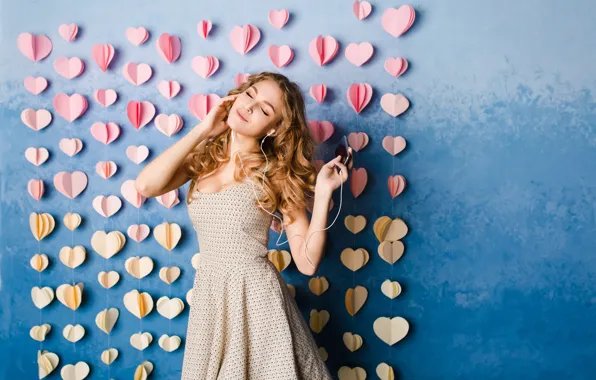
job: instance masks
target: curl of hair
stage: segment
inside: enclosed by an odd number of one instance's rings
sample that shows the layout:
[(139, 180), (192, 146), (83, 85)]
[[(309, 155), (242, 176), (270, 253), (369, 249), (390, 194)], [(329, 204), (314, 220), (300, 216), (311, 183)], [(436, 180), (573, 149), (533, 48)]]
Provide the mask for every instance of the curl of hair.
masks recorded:
[[(310, 134), (307, 124), (305, 102), (298, 85), (280, 73), (263, 72), (250, 76), (242, 85), (228, 92), (228, 95), (240, 94), (256, 83), (267, 79), (275, 81), (283, 93), (283, 104), (279, 126), (274, 136), (267, 136), (262, 145), (263, 150), (267, 156), (268, 167), (263, 177), (266, 161), (262, 152), (242, 153), (242, 163), (247, 174), (257, 188), (263, 183), (264, 191), (259, 203), (270, 212), (278, 211), (283, 214), (288, 214), (298, 208), (303, 208), (313, 198), (317, 171), (312, 161), (316, 143)], [(203, 177), (213, 172), (231, 159), (225, 152), (231, 137), (231, 128), (217, 135), (202, 150), (192, 153), (188, 162), (187, 170), (191, 178), (190, 189), (195, 189), (196, 183)], [(235, 162), (234, 181), (242, 182), (245, 176), (237, 156)], [(192, 191), (188, 191), (186, 200), (188, 204), (192, 201)], [(290, 216), (288, 225), (295, 219)]]

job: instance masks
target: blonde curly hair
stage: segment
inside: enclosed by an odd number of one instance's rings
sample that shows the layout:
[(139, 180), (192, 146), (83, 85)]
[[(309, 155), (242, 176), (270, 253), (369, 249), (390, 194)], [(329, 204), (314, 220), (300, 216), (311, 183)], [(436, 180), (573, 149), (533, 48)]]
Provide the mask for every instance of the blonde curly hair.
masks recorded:
[[(229, 91), (228, 95), (240, 94), (256, 83), (268, 79), (276, 82), (283, 94), (282, 116), (275, 134), (266, 138), (262, 148), (270, 163), (263, 179), (263, 172), (266, 162), (262, 152), (242, 153), (242, 163), (250, 179), (255, 181), (258, 187), (264, 179), (264, 193), (259, 202), (270, 212), (278, 211), (284, 214), (305, 206), (308, 202), (306, 197), (313, 198), (317, 171), (312, 161), (316, 143), (309, 132), (306, 117), (305, 103), (299, 86), (282, 74), (271, 72), (262, 72), (251, 76), (241, 85)], [(205, 145), (205, 149), (192, 153), (188, 162), (187, 170), (191, 179), (190, 189), (195, 189), (196, 184), (202, 176), (209, 174), (231, 159), (224, 153), (231, 137), (231, 129), (227, 128), (224, 132), (214, 137), (212, 141)], [(234, 181), (241, 182), (245, 176), (237, 156), (235, 162)], [(188, 191), (186, 199), (187, 203), (191, 203), (193, 191)], [(291, 215), (288, 224), (293, 222)]]

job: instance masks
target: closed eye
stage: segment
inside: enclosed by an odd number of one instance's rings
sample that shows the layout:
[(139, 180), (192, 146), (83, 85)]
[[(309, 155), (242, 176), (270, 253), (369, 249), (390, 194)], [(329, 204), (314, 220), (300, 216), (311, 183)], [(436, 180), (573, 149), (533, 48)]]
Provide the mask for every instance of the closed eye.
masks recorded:
[[(261, 106), (261, 109), (264, 115), (265, 114), (267, 116), (269, 116), (264, 110)], [(247, 91), (246, 93), (247, 95), (252, 98), (252, 97)]]

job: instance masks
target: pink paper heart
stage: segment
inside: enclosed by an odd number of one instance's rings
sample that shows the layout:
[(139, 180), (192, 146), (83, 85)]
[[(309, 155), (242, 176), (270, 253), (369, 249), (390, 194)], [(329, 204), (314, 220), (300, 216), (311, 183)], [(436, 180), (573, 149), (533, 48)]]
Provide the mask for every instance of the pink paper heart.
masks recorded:
[(282, 9), (278, 11), (276, 10), (271, 10), (268, 15), (268, 20), (270, 24), (274, 27), (278, 29), (281, 29), (287, 22), (289, 18), (289, 13), (286, 9)]
[(405, 178), (401, 175), (397, 175), (393, 176), (388, 177), (388, 186), (391, 197), (394, 198), (398, 195), (402, 193), (406, 186), (406, 182)]
[(96, 165), (95, 170), (96, 168), (96, 173), (101, 177), (105, 179), (108, 179), (114, 175), (117, 171), (117, 166), (115, 162), (111, 161), (99, 161)]
[(58, 173), (54, 177), (54, 185), (57, 190), (61, 193), (68, 198), (73, 199), (77, 197), (87, 186), (87, 177), (85, 173), (80, 171), (67, 172), (63, 171)]
[(167, 99), (171, 99), (175, 97), (180, 92), (181, 88), (180, 84), (176, 81), (172, 81), (162, 80), (158, 85), (158, 90), (162, 96), (163, 96)]
[(183, 124), (183, 120), (179, 115), (175, 114), (168, 115), (164, 114), (161, 114), (156, 117), (154, 121), (157, 129), (166, 136), (170, 137), (176, 133), (182, 128)]
[(143, 162), (147, 158), (149, 154), (149, 149), (144, 145), (136, 146), (130, 145), (126, 150), (126, 154), (129, 159), (133, 162), (137, 164), (139, 164)]
[(144, 224), (136, 225), (138, 224), (133, 224), (128, 227), (127, 232), (128, 236), (139, 243), (146, 239), (149, 236), (150, 230), (148, 225)]
[(310, 133), (313, 138), (317, 143), (321, 143), (327, 140), (333, 135), (334, 131), (334, 127), (332, 123), (328, 121), (323, 121), (311, 120), (308, 124)]
[(64, 57), (60, 57), (54, 61), (54, 68), (59, 74), (68, 79), (72, 79), (78, 76), (84, 72), (85, 66), (83, 62), (80, 58), (76, 57), (68, 58)]
[(401, 94), (397, 94), (386, 93), (382, 97), (380, 102), (381, 106), (385, 112), (394, 117), (398, 116), (406, 111), (409, 107), (409, 102), (407, 98)]
[(117, 99), (117, 93), (112, 89), (99, 89), (94, 92), (94, 99), (101, 105), (106, 108), (114, 104)]
[(323, 37), (320, 35), (312, 40), (309, 45), (309, 53), (313, 60), (320, 66), (322, 66), (328, 63), (336, 56), (339, 46), (335, 38), (331, 36), (327, 36)]
[(92, 46), (92, 56), (94, 60), (103, 72), (106, 72), (108, 67), (112, 60), (114, 56), (115, 50), (111, 44), (96, 44)]
[(208, 56), (204, 57), (202, 56), (198, 56), (192, 59), (192, 67), (195, 72), (199, 75), (204, 78), (208, 78), (209, 77), (218, 70), (219, 66), (219, 61), (217, 57), (213, 56)]
[(150, 79), (152, 75), (152, 71), (151, 67), (147, 64), (143, 63), (137, 65), (137, 64), (133, 62), (128, 62), (123, 68), (122, 72), (125, 79), (134, 85), (138, 86), (146, 82)]
[(79, 94), (74, 94), (69, 96), (63, 93), (59, 93), (54, 97), (53, 101), (53, 105), (57, 113), (61, 116), (66, 120), (71, 122), (82, 116), (87, 109), (88, 105), (87, 99), (83, 95)]
[(382, 17), (382, 26), (385, 31), (397, 38), (408, 30), (414, 22), (415, 16), (415, 11), (411, 5), (403, 5), (397, 9), (391, 8), (386, 9)]
[(18, 36), (17, 43), (18, 49), (28, 58), (33, 61), (36, 62), (41, 60), (48, 56), (52, 50), (52, 43), (50, 39), (46, 36), (42, 34), (36, 36), (30, 33), (22, 33)]
[(102, 122), (95, 122), (91, 127), (91, 133), (94, 138), (100, 142), (106, 145), (114, 141), (119, 137), (120, 133), (120, 127), (116, 124), (112, 122), (109, 122), (106, 124)]
[(110, 217), (120, 210), (122, 203), (119, 197), (115, 195), (111, 195), (108, 197), (102, 196), (104, 195), (99, 195), (94, 198), (92, 203), (93, 207), (97, 213), (106, 218)]
[(353, 65), (360, 66), (369, 60), (372, 56), (374, 52), (373, 46), (368, 42), (363, 42), (359, 44), (353, 43), (348, 45), (345, 51), (345, 56)]
[(178, 191), (179, 190), (175, 189), (156, 197), (156, 200), (163, 206), (169, 209), (170, 208), (176, 205), (180, 202), (178, 198)]
[(77, 154), (82, 150), (83, 146), (83, 144), (81, 140), (77, 138), (64, 138), (60, 140), (59, 145), (59, 149), (66, 154), (71, 157)]
[(200, 36), (205, 40), (208, 36), (212, 28), (212, 22), (209, 20), (202, 20), (201, 22), (197, 24), (197, 31)]
[(50, 124), (52, 119), (52, 116), (50, 112), (44, 109), (35, 110), (30, 108), (27, 108), (21, 112), (21, 119), (24, 124), (35, 131), (38, 131), (44, 128)]
[(181, 42), (179, 37), (171, 35), (167, 33), (161, 34), (156, 42), (157, 49), (161, 57), (165, 59), (167, 63), (172, 63), (178, 59), (180, 55), (181, 51)]
[(354, 14), (358, 20), (362, 20), (369, 16), (370, 12), (371, 14), (372, 7), (370, 3), (366, 1), (361, 1), (355, 0), (353, 4), (353, 12)]
[(221, 98), (216, 94), (210, 94), (206, 95), (200, 94), (196, 94), (191, 97), (188, 105), (189, 109), (193, 115), (197, 118), (201, 120), (207, 115), (213, 106), (217, 105)]
[(285, 66), (291, 62), (294, 56), (293, 50), (287, 45), (278, 46), (274, 45), (270, 45), (268, 49), (268, 54), (273, 64), (279, 68)]
[(390, 74), (395, 77), (399, 77), (407, 70), (408, 66), (408, 61), (403, 58), (400, 57), (396, 58), (389, 58), (385, 61), (384, 66), (385, 70)]
[(249, 24), (245, 24), (242, 26), (235, 26), (232, 30), (230, 34), (230, 40), (233, 48), (238, 52), (243, 55), (244, 55), (253, 48), (257, 44), (260, 39), (261, 35), (260, 30), (256, 26)]
[(141, 45), (142, 44), (148, 40), (149, 34), (146, 28), (142, 27), (135, 28), (133, 27), (128, 27), (125, 32), (128, 41), (137, 46)]
[(75, 24), (63, 24), (59, 26), (58, 30), (61, 37), (65, 40), (69, 42), (73, 42), (76, 37), (78, 32), (78, 26)]
[(353, 132), (348, 135), (348, 142), (352, 149), (357, 152), (364, 148), (368, 143), (369, 139), (367, 134), (363, 132)]
[(44, 184), (42, 180), (38, 179), (31, 179), (28, 183), (28, 191), (31, 196), (36, 200), (39, 201), (43, 195), (44, 193)]
[(25, 88), (31, 93), (35, 95), (37, 95), (44, 91), (47, 87), (48, 83), (46, 79), (42, 77), (35, 77), (29, 76), (25, 78), (24, 83)]
[(153, 118), (156, 112), (155, 108), (151, 102), (145, 101), (140, 102), (136, 101), (130, 101), (127, 106), (127, 115), (130, 121), (136, 130), (138, 130), (148, 124)]
[(397, 137), (390, 136), (386, 136), (382, 141), (382, 145), (385, 150), (389, 153), (394, 156), (404, 150), (406, 146), (406, 140), (401, 136), (395, 136)]
[(312, 86), (311, 87), (309, 92), (311, 96), (311, 97), (317, 101), (318, 103), (322, 103), (326, 97), (327, 89), (325, 84), (316, 84)]
[(350, 105), (355, 111), (358, 114), (367, 106), (371, 99), (373, 91), (371, 86), (366, 83), (353, 83), (349, 88), (347, 92), (347, 98)]
[(135, 180), (127, 180), (122, 184), (121, 188), (121, 192), (124, 198), (136, 208), (140, 208), (144, 203), (147, 197), (142, 196), (136, 189), (134, 185)]
[(25, 152), (25, 156), (28, 161), (32, 164), (39, 167), (41, 165), (46, 162), (49, 157), (49, 153), (46, 148), (39, 148), (29, 147)]
[(357, 198), (363, 191), (367, 183), (367, 172), (365, 168), (358, 168), (360, 169), (353, 168), (350, 177), (350, 188), (354, 198)]
[(234, 79), (236, 87), (240, 87), (243, 83), (247, 81), (250, 74), (244, 73), (237, 73)]

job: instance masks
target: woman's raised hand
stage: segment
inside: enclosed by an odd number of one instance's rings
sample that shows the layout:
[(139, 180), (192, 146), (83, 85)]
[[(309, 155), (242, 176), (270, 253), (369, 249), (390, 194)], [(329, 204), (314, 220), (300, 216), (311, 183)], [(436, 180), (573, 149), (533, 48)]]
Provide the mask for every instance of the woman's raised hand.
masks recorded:
[(224, 131), (228, 128), (227, 119), (229, 112), (236, 98), (240, 94), (235, 94), (226, 96), (220, 99), (216, 105), (212, 107), (208, 113), (199, 125), (207, 131), (208, 137), (215, 137)]

